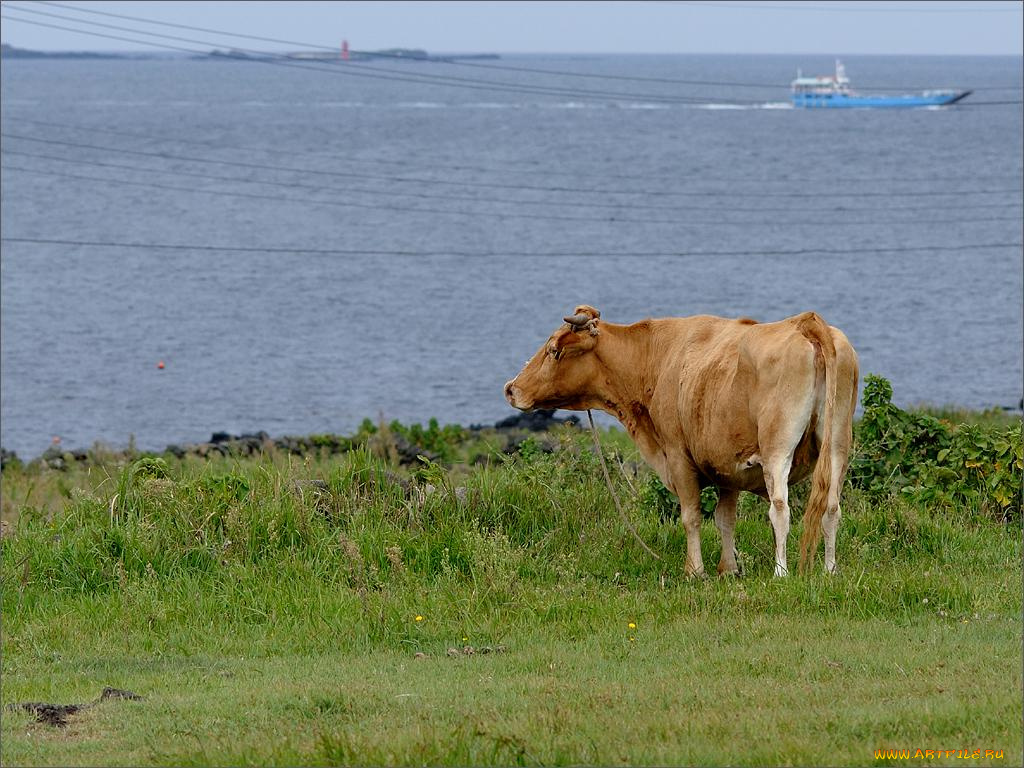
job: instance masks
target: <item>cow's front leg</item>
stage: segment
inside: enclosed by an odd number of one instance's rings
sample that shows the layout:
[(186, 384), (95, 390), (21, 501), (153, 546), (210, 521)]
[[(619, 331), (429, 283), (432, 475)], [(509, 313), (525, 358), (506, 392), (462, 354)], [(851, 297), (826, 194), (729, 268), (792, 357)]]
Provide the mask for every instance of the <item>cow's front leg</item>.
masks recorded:
[(700, 529), (702, 518), (700, 503), (700, 488), (696, 473), (686, 472), (673, 473), (675, 489), (680, 502), (682, 523), (687, 537), (687, 551), (685, 571), (688, 576), (698, 577), (704, 575), (704, 568), (701, 550)]
[(720, 533), (722, 545), (721, 555), (718, 570), (719, 575), (738, 573), (737, 556), (734, 537), (738, 491), (719, 488), (719, 498), (714, 515), (715, 523)]

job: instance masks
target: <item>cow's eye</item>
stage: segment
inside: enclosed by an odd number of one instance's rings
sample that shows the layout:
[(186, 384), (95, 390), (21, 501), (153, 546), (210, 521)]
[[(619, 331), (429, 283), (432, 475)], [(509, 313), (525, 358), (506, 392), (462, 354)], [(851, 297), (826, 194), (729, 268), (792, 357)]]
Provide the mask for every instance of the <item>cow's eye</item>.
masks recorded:
[(557, 361), (560, 356), (559, 351), (557, 347), (552, 346), (549, 350), (550, 355)]

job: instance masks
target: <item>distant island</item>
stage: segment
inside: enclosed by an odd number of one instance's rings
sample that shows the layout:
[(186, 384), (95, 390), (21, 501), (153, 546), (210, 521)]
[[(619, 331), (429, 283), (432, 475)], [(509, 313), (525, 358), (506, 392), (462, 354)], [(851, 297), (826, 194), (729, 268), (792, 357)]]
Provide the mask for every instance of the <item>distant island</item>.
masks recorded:
[[(362, 61), (386, 59), (399, 59), (415, 61), (429, 61), (438, 62), (462, 60), (492, 60), (501, 58), (497, 53), (433, 55), (422, 49), (390, 48), (373, 51), (348, 51), (347, 61)], [(267, 53), (256, 53), (235, 49), (211, 51), (209, 54), (190, 57), (199, 60), (211, 59), (254, 60), (259, 61), (276, 60), (282, 58), (318, 61), (335, 61), (344, 59), (340, 51), (301, 51), (277, 54)]]
[[(110, 53), (63, 51), (46, 52), (20, 48), (7, 44), (0, 44), (0, 59), (61, 59), (84, 60), (140, 60), (157, 59), (224, 60), (263, 61), (278, 60), (282, 58), (318, 61), (342, 61), (341, 51), (302, 51), (278, 54), (266, 53), (256, 53), (234, 49), (222, 50), (216, 49), (204, 54), (187, 56), (176, 54), (140, 52), (124, 53)], [(414, 61), (431, 61), (438, 62), (462, 60), (500, 59), (499, 55), (491, 53), (435, 55), (421, 49), (391, 48), (374, 51), (350, 51), (347, 60), (358, 61), (398, 59)]]
[(96, 60), (127, 59), (134, 60), (158, 58), (158, 56), (146, 53), (110, 53), (92, 52), (58, 51), (51, 52), (37, 51), (15, 47), (8, 44), (0, 44), (0, 58), (5, 59), (59, 59)]

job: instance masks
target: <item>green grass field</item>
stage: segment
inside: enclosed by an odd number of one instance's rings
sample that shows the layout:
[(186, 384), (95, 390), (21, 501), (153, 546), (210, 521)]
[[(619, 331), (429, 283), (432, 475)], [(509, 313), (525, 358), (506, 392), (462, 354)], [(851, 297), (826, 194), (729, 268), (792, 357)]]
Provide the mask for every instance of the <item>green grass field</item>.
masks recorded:
[[(1020, 519), (1007, 522), (977, 508), (928, 505), (846, 489), (838, 550), (840, 573), (789, 577), (772, 578), (772, 535), (763, 501), (743, 498), (737, 534), (745, 576), (688, 580), (683, 577), (684, 533), (677, 519), (662, 519), (647, 469), (634, 470), (634, 455), (621, 431), (605, 434), (606, 449), (623, 453), (625, 472), (613, 461), (616, 489), (644, 541), (664, 558), (655, 562), (618, 519), (587, 436), (563, 429), (553, 454), (530, 442), (509, 458), (482, 442), (473, 449), (478, 463), (399, 469), (373, 444), (340, 456), (128, 461), (115, 456), (63, 472), (29, 466), (4, 469), (2, 703), (85, 704), (108, 686), (134, 691), (142, 701), (105, 700), (54, 727), (23, 710), (3, 711), (0, 746), (3, 765), (548, 765), (552, 764), (719, 765), (1020, 765), (1022, 748), (1022, 553)], [(719, 555), (718, 535), (709, 519), (703, 531), (704, 562), (712, 574)], [(943, 757), (875, 759), (878, 750), (943, 750)], [(803, 492), (797, 488), (789, 557), (794, 574)], [(957, 757), (954, 750), (980, 750), (980, 759)]]

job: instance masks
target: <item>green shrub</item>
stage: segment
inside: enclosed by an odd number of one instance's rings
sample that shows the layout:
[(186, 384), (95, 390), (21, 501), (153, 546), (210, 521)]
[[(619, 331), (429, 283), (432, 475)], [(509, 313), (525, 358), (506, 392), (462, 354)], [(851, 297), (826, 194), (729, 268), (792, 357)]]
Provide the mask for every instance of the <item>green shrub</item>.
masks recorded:
[(901, 410), (891, 403), (893, 392), (891, 384), (884, 378), (869, 374), (865, 378), (862, 400), (864, 414), (856, 428), (856, 447), (851, 458), (849, 474), (853, 485), (877, 495), (883, 495), (896, 491), (916, 481), (924, 465), (936, 462), (939, 452), (949, 446), (950, 430), (934, 416)]
[(165, 459), (158, 457), (143, 457), (134, 462), (133, 466), (136, 477), (144, 477), (162, 479), (169, 477), (169, 468)]
[[(657, 475), (652, 473), (638, 492), (638, 498), (641, 509), (656, 515), (662, 520), (672, 520), (678, 518), (680, 514), (679, 498), (667, 488)], [(712, 485), (702, 489), (700, 500), (702, 516), (706, 518), (712, 517), (718, 502), (718, 489)]]
[(1020, 424), (1005, 427), (974, 424), (953, 425), (927, 414), (904, 411), (891, 403), (893, 388), (883, 377), (867, 375), (863, 396), (864, 415), (856, 427), (856, 446), (851, 460), (849, 477), (852, 484), (876, 498), (897, 494), (914, 501), (951, 507), (966, 507), (999, 519), (1021, 519), (1021, 478), (1024, 471), (1024, 451)]
[(418, 424), (406, 426), (397, 421), (393, 421), (388, 428), (392, 433), (400, 435), (413, 445), (437, 455), (444, 463), (451, 463), (456, 459), (461, 445), (465, 440), (467, 435), (467, 430), (459, 425), (450, 424), (440, 428), (438, 421), (431, 417), (426, 428)]

